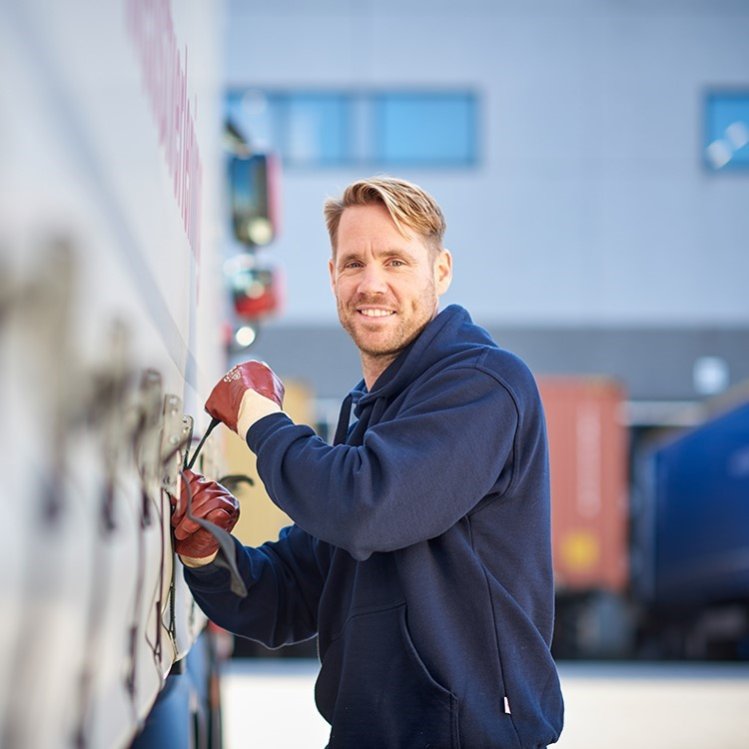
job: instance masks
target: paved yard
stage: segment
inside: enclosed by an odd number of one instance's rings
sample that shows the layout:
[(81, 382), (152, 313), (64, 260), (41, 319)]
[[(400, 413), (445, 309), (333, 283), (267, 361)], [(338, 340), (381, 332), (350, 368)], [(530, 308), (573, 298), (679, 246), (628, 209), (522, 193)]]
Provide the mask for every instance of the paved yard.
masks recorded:
[[(560, 669), (566, 703), (566, 729), (557, 746), (561, 749), (747, 749), (749, 745), (749, 665), (675, 664), (622, 664), (562, 663)], [(323, 749), (329, 729), (314, 708), (313, 686), (318, 666), (314, 661), (275, 659), (271, 660), (235, 660), (227, 663), (224, 687), (225, 749)]]

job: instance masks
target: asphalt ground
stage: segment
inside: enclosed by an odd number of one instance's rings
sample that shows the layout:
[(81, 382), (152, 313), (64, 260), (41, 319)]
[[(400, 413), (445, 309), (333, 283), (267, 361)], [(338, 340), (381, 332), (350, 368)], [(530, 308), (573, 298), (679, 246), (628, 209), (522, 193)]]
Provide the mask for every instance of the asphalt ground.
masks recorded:
[[(561, 740), (554, 746), (565, 749), (749, 749), (749, 664), (663, 663), (616, 663), (566, 662), (559, 665), (566, 706), (566, 725)], [(327, 741), (328, 727), (315, 709), (312, 692), (319, 664), (312, 660), (272, 659), (235, 659), (226, 663), (223, 677), (224, 749), (322, 749)]]

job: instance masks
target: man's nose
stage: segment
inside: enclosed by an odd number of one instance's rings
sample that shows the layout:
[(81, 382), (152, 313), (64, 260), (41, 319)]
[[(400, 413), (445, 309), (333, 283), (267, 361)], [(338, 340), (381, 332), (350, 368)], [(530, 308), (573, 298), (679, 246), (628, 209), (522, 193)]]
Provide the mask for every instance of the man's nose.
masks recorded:
[(375, 264), (368, 264), (364, 269), (360, 277), (359, 290), (360, 293), (368, 293), (372, 294), (379, 293), (385, 293), (387, 290), (387, 284), (384, 269)]

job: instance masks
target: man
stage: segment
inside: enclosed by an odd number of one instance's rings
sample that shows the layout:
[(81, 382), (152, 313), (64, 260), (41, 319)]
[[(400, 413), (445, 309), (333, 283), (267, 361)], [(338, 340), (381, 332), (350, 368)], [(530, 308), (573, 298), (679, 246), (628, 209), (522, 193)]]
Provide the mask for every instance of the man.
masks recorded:
[[(440, 208), (425, 191), (400, 179), (378, 178), (356, 182), (324, 207), (332, 248), (329, 272), (340, 320), (359, 348), (363, 379), (344, 402), (333, 447), (325, 443), (307, 426), (296, 425), (281, 411), (283, 387), (267, 366), (255, 361), (236, 366), (213, 390), (205, 409), (246, 438), (270, 497), (295, 521), (276, 541), (253, 550), (235, 542), (236, 562), (249, 592), (244, 599), (231, 592), (228, 571), (217, 564), (213, 539), (181, 512), (175, 515), (177, 550), (187, 565), (186, 578), (199, 604), (212, 620), (234, 632), (276, 647), (318, 635), (321, 668), (315, 691), (317, 707), (331, 726), (329, 748), (542, 747), (557, 740), (562, 724), (563, 705), (556, 671), (549, 649), (553, 619), (547, 447), (541, 404), (532, 375), (518, 358), (499, 348), (459, 305), (438, 312), (438, 300), (451, 283), (453, 259), (442, 243), (445, 225)], [(237, 503), (222, 487), (190, 473), (188, 489), (193, 495), (193, 512), (231, 529)]]

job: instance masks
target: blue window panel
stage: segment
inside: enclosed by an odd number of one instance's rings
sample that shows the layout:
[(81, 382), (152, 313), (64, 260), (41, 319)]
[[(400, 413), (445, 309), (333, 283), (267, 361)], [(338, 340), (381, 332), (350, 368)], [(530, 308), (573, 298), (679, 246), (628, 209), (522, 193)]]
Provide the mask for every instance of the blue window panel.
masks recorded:
[(741, 92), (715, 92), (708, 95), (706, 102), (706, 130), (704, 150), (705, 161), (709, 168), (716, 171), (739, 169), (749, 169), (749, 90)]
[(354, 167), (359, 168), (384, 168), (403, 165), (429, 168), (474, 166), (477, 160), (477, 97), (470, 92), (396, 91), (319, 91), (256, 89), (249, 88), (228, 90), (226, 98), (226, 114), (248, 139), (252, 147), (262, 151), (270, 149), (280, 154), (286, 166), (294, 168)]
[(226, 114), (230, 120), (250, 142), (253, 147), (262, 150), (272, 149), (276, 151), (278, 147), (275, 137), (278, 124), (273, 107), (271, 97), (262, 91), (253, 89), (233, 90), (228, 92), (226, 98)]
[(398, 92), (377, 94), (374, 98), (375, 110), (375, 137), (373, 161), (385, 165), (468, 166), (476, 162), (476, 103), (474, 95), (463, 93), (436, 93)]
[(279, 152), (285, 163), (294, 166), (320, 166), (344, 164), (350, 162), (351, 98), (345, 94), (289, 91), (280, 92), (247, 89), (228, 91), (226, 98), (226, 113), (249, 140), (252, 146), (261, 150), (271, 149)]
[(350, 161), (349, 148), (349, 139), (351, 112), (350, 98), (343, 94), (311, 93), (292, 93), (276, 97), (275, 106), (277, 110), (279, 122), (280, 149), (283, 158), (288, 164), (301, 166), (318, 165), (323, 166), (344, 164)]

